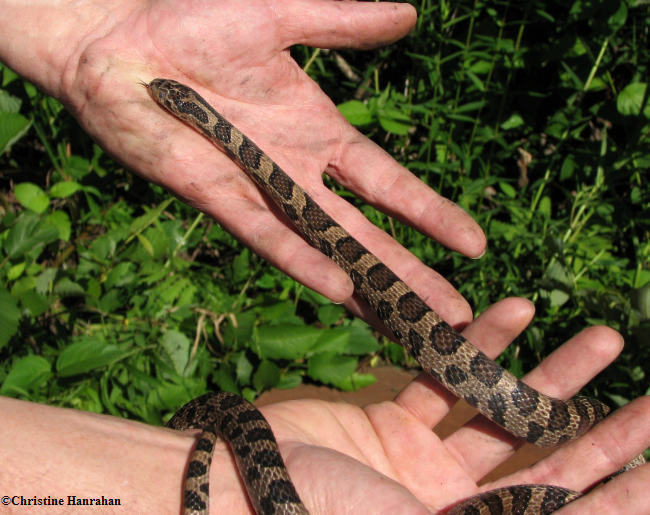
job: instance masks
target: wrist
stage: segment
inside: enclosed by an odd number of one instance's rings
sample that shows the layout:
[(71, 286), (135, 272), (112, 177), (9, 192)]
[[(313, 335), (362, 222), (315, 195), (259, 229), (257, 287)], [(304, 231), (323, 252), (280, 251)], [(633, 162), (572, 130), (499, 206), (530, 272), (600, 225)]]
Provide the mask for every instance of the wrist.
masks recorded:
[[(65, 500), (64, 505), (51, 509), (51, 513), (68, 513), (71, 507), (67, 504), (69, 495), (85, 498), (103, 497), (120, 500), (123, 508), (132, 513), (150, 513), (177, 512), (182, 502), (184, 475), (195, 439), (191, 434), (172, 431), (114, 417), (69, 409), (57, 408), (0, 396), (0, 409), (4, 415), (3, 423), (0, 427), (0, 458), (4, 466), (0, 472), (0, 481), (7, 494), (28, 497), (43, 497), (47, 495)], [(229, 452), (224, 443), (220, 441), (216, 445), (210, 473), (212, 513), (249, 513), (246, 495)]]

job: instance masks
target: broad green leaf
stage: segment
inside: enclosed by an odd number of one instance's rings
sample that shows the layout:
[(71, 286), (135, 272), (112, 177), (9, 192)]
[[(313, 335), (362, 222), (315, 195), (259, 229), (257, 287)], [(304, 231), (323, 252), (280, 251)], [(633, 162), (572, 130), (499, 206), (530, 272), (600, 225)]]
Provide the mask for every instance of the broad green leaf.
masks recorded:
[(246, 352), (242, 351), (243, 352), (239, 352), (235, 362), (236, 368), (236, 373), (238, 381), (242, 384), (249, 384), (254, 368), (250, 361), (246, 356)]
[(57, 229), (59, 235), (59, 239), (63, 241), (69, 241), (71, 233), (72, 228), (70, 219), (68, 215), (65, 211), (55, 211), (46, 216), (45, 221), (53, 226)]
[(394, 108), (383, 108), (378, 114), (379, 122), (383, 129), (397, 135), (407, 135), (413, 125), (410, 120), (409, 116)]
[(67, 377), (85, 373), (97, 368), (104, 367), (122, 356), (125, 352), (113, 344), (109, 344), (98, 337), (92, 336), (88, 336), (80, 339), (64, 348), (56, 362), (56, 369), (60, 377)]
[(58, 198), (65, 198), (71, 196), (82, 188), (81, 184), (74, 181), (62, 181), (54, 184), (50, 190), (50, 196)]
[(311, 326), (303, 326), (287, 324), (272, 326), (263, 326), (258, 328), (255, 340), (255, 345), (256, 351), (261, 358), (276, 359), (296, 359), (303, 358), (316, 344), (321, 335), (321, 331)]
[(0, 394), (5, 395), (25, 395), (29, 392), (35, 390), (48, 381), (52, 374), (50, 363), (42, 357), (33, 355), (28, 355), (16, 361), (12, 367), (0, 388)]
[(19, 98), (14, 96), (3, 90), (0, 90), (0, 113), (18, 113), (20, 109), (22, 102)]
[(0, 112), (0, 154), (10, 150), (11, 146), (24, 136), (27, 132), (32, 123), (29, 120), (18, 113), (6, 112)]
[(573, 154), (567, 155), (562, 164), (560, 175), (560, 180), (563, 181), (568, 179), (573, 176), (576, 165)]
[(559, 307), (566, 303), (570, 297), (567, 293), (563, 291), (558, 289), (553, 289), (550, 293), (549, 297), (551, 306)]
[(502, 238), (509, 242), (518, 237), (519, 237), (521, 230), (519, 227), (514, 225), (505, 223), (495, 219), (491, 219), (489, 226), (489, 238)]
[(318, 381), (336, 386), (342, 386), (345, 381), (349, 379), (356, 369), (358, 363), (356, 358), (342, 356), (332, 353), (320, 353), (311, 357), (308, 362), (308, 372), (309, 376)]
[(330, 303), (319, 307), (317, 314), (319, 321), (321, 322), (326, 326), (332, 325), (342, 318), (345, 314), (345, 310), (342, 306)]
[(184, 376), (189, 360), (191, 342), (184, 334), (175, 330), (171, 329), (166, 331), (161, 340), (161, 346), (162, 346), (174, 367), (174, 369), (180, 376)]
[(545, 218), (550, 219), (551, 213), (551, 201), (550, 197), (546, 196), (544, 196), (540, 201), (538, 207), (538, 211), (543, 214)]
[(22, 295), (20, 299), (21, 304), (24, 309), (27, 310), (32, 317), (38, 317), (47, 311), (51, 305), (47, 297), (34, 290), (29, 290)]
[(14, 280), (21, 276), (25, 268), (26, 264), (27, 263), (23, 261), (23, 262), (17, 264), (10, 267), (7, 273), (7, 278), (10, 282)]
[(343, 354), (347, 351), (350, 336), (350, 332), (345, 326), (331, 329), (320, 331), (320, 335), (312, 351), (319, 354), (325, 352), (332, 352), (338, 354)]
[(499, 186), (503, 193), (511, 199), (516, 198), (517, 194), (517, 192), (514, 187), (507, 183), (500, 180), (499, 185)]
[(517, 113), (513, 113), (510, 117), (501, 124), (501, 128), (504, 130), (509, 130), (521, 127), (525, 123), (521, 115)]
[(283, 389), (290, 389), (298, 387), (302, 382), (302, 374), (297, 371), (293, 371), (282, 374), (280, 380), (274, 388)]
[(625, 1), (619, 1), (618, 9), (608, 18), (607, 22), (610, 29), (613, 33), (617, 31), (624, 26), (627, 18), (628, 12), (627, 6)]
[(544, 275), (546, 278), (554, 280), (570, 288), (571, 288), (573, 283), (570, 275), (567, 271), (566, 268), (556, 261), (553, 261), (547, 268), (546, 272)]
[(349, 122), (351, 124), (355, 126), (361, 126), (372, 122), (372, 115), (366, 104), (357, 100), (352, 100), (342, 103), (337, 106), (339, 110)]
[(21, 315), (17, 305), (16, 299), (4, 288), (0, 286), (0, 348), (4, 347), (16, 332), (18, 327), (18, 323)]
[(16, 185), (14, 189), (14, 193), (19, 202), (25, 207), (37, 213), (42, 213), (49, 206), (49, 198), (43, 190), (38, 186), (29, 182), (24, 182)]
[(354, 319), (348, 327), (350, 334), (347, 351), (348, 354), (359, 355), (363, 355), (376, 352), (381, 348), (381, 346), (373, 334), (371, 328), (364, 322), (359, 319)]
[(345, 391), (355, 391), (360, 389), (371, 385), (377, 382), (377, 380), (375, 376), (371, 374), (362, 374), (355, 372), (349, 376), (349, 377), (338, 384), (338, 387)]
[[(622, 115), (637, 116), (641, 114), (641, 109), (643, 106), (643, 114), (646, 118), (650, 118), (650, 100), (645, 98), (646, 96), (647, 83), (643, 82), (638, 82), (629, 84), (621, 91), (617, 97), (617, 109)], [(646, 101), (644, 106), (643, 104), (644, 98)]]
[(86, 175), (91, 172), (90, 162), (86, 159), (77, 155), (73, 154), (63, 163), (63, 167), (67, 175), (68, 175), (76, 179), (81, 179)]
[(213, 375), (214, 379), (218, 386), (220, 390), (235, 393), (239, 393), (239, 389), (237, 385), (232, 367), (227, 363), (222, 363), (217, 372)]
[(57, 282), (54, 288), (54, 293), (62, 297), (83, 297), (86, 293), (83, 287), (69, 278), (68, 277), (64, 277)]
[(280, 368), (272, 362), (267, 360), (263, 360), (253, 375), (252, 381), (254, 386), (257, 391), (261, 391), (275, 387), (278, 383), (280, 379)]
[(123, 286), (132, 282), (136, 276), (135, 271), (136, 267), (134, 264), (127, 261), (122, 261), (115, 266), (108, 274), (105, 283), (105, 288), (110, 289), (116, 286)]
[(59, 235), (57, 229), (51, 225), (43, 222), (35, 213), (27, 211), (20, 214), (18, 218), (9, 231), (5, 244), (5, 250), (7, 254), (11, 259), (15, 259), (30, 251), (37, 249), (46, 244), (57, 240)]

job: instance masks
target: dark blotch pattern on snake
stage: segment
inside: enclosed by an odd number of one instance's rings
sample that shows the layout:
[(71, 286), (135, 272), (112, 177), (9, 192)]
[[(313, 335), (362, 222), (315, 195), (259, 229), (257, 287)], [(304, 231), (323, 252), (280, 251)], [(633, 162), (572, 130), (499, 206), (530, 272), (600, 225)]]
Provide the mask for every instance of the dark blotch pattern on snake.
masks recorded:
[[(252, 141), (217, 112), (196, 91), (173, 80), (155, 79), (147, 86), (154, 99), (173, 114), (207, 137), (241, 167), (284, 212), (307, 241), (328, 256), (349, 274), (357, 292), (375, 311), (383, 322), (428, 373), (456, 395), (465, 399), (483, 414), (517, 437), (541, 446), (553, 446), (581, 435), (606, 415), (609, 409), (597, 400), (580, 397), (565, 401), (550, 398), (534, 390), (497, 365), (452, 328), (387, 267), (349, 234)], [(251, 407), (233, 400), (231, 394), (217, 394), (211, 397), (202, 397), (205, 406), (194, 400), (173, 418), (175, 429), (188, 428), (186, 420), (192, 420), (192, 427), (204, 428), (204, 435), (213, 445), (212, 435), (217, 434), (230, 442), (253, 503), (258, 513), (306, 513), (285, 470), (270, 430), (261, 417), (250, 415)], [(531, 512), (547, 513), (578, 495), (559, 488), (535, 485), (502, 489), (489, 496), (479, 496), (456, 508), (454, 513), (523, 513), (519, 508), (524, 505)], [(187, 513), (203, 513), (208, 504), (208, 472), (201, 476), (187, 478), (185, 501)], [(191, 460), (209, 465), (210, 456), (207, 451), (197, 449)], [(256, 450), (238, 451), (256, 445), (261, 446)], [(212, 414), (207, 408), (220, 410), (220, 414)], [(500, 505), (499, 511), (491, 511), (495, 503)], [(269, 469), (273, 478), (265, 479)]]

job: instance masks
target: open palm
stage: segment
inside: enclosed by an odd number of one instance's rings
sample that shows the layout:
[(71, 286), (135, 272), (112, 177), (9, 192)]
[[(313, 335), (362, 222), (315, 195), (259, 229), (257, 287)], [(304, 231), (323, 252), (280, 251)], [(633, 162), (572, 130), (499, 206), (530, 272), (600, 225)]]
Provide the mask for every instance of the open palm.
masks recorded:
[[(274, 430), (299, 493), (312, 513), (434, 513), (460, 500), (482, 491), (504, 486), (536, 483), (557, 485), (580, 491), (618, 470), (646, 447), (649, 432), (650, 404), (647, 398), (637, 400), (607, 419), (580, 439), (562, 447), (534, 466), (478, 488), (477, 481), (510, 456), (520, 444), (502, 430), (482, 417), (477, 418), (444, 440), (439, 439), (431, 429), (446, 415), (455, 398), (423, 375), (406, 388), (394, 401), (371, 405), (363, 409), (348, 404), (309, 400), (283, 402), (263, 409)], [(579, 333), (524, 379), (533, 387), (556, 397), (568, 398), (615, 357), (622, 347), (621, 336), (606, 327), (594, 327)], [(527, 326), (533, 315), (533, 306), (523, 299), (507, 299), (494, 305), (465, 329), (464, 333), (492, 356), (496, 355)], [(635, 513), (634, 497), (638, 497), (637, 513), (644, 513), (643, 493), (650, 469), (646, 466), (627, 473), (566, 508), (581, 513), (595, 505), (601, 513), (613, 510), (624, 500), (626, 513)]]
[(470, 320), (470, 308), (452, 286), (362, 216), (357, 210), (322, 184), (323, 171), (373, 205), (400, 218), (452, 248), (474, 257), (482, 252), (486, 241), (479, 227), (464, 211), (436, 194), (346, 122), (330, 100), (290, 57), (288, 48), (296, 43), (327, 47), (372, 47), (402, 37), (415, 22), (415, 11), (407, 4), (362, 3), (325, 0), (239, 0), (134, 2), (115, 3), (111, 13), (87, 34), (72, 57), (59, 94), (92, 136), (107, 150), (146, 178), (168, 188), (183, 199), (214, 217), (240, 240), (294, 278), (338, 302), (348, 301), (348, 307), (359, 313), (362, 308), (350, 298), (354, 287), (345, 273), (308, 244), (288, 225), (288, 221), (274, 209), (241, 170), (206, 140), (156, 106), (140, 83), (158, 77), (177, 79), (194, 88), (263, 149), (328, 212), (364, 245), (374, 252), (406, 282), (415, 277), (416, 291), (453, 325)]

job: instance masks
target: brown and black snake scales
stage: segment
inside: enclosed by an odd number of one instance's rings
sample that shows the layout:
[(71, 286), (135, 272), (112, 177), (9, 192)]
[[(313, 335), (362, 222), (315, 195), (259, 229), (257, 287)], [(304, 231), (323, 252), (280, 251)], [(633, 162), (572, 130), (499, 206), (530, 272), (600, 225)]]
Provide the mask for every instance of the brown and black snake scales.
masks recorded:
[[(491, 360), (451, 327), (386, 266), (349, 234), (319, 206), (251, 140), (225, 119), (194, 90), (173, 80), (156, 79), (146, 85), (154, 99), (173, 114), (203, 134), (241, 167), (282, 210), (307, 241), (334, 261), (350, 275), (358, 294), (362, 296), (397, 339), (428, 373), (452, 392), (474, 406), (484, 415), (517, 437), (541, 446), (553, 446), (578, 437), (606, 416), (609, 408), (597, 400), (579, 397), (564, 401), (548, 397), (531, 388)], [(217, 435), (229, 442), (255, 509), (260, 513), (307, 513), (288, 476), (270, 428), (259, 412), (251, 405), (231, 394), (209, 394), (189, 403), (170, 421), (170, 426), (178, 429), (199, 428), (204, 430), (190, 462), (186, 479), (184, 508), (186, 513), (202, 514), (208, 511), (208, 474), (212, 447)], [(499, 490), (488, 496), (478, 496), (454, 508), (453, 513), (549, 513), (580, 495), (560, 488), (526, 484)]]

